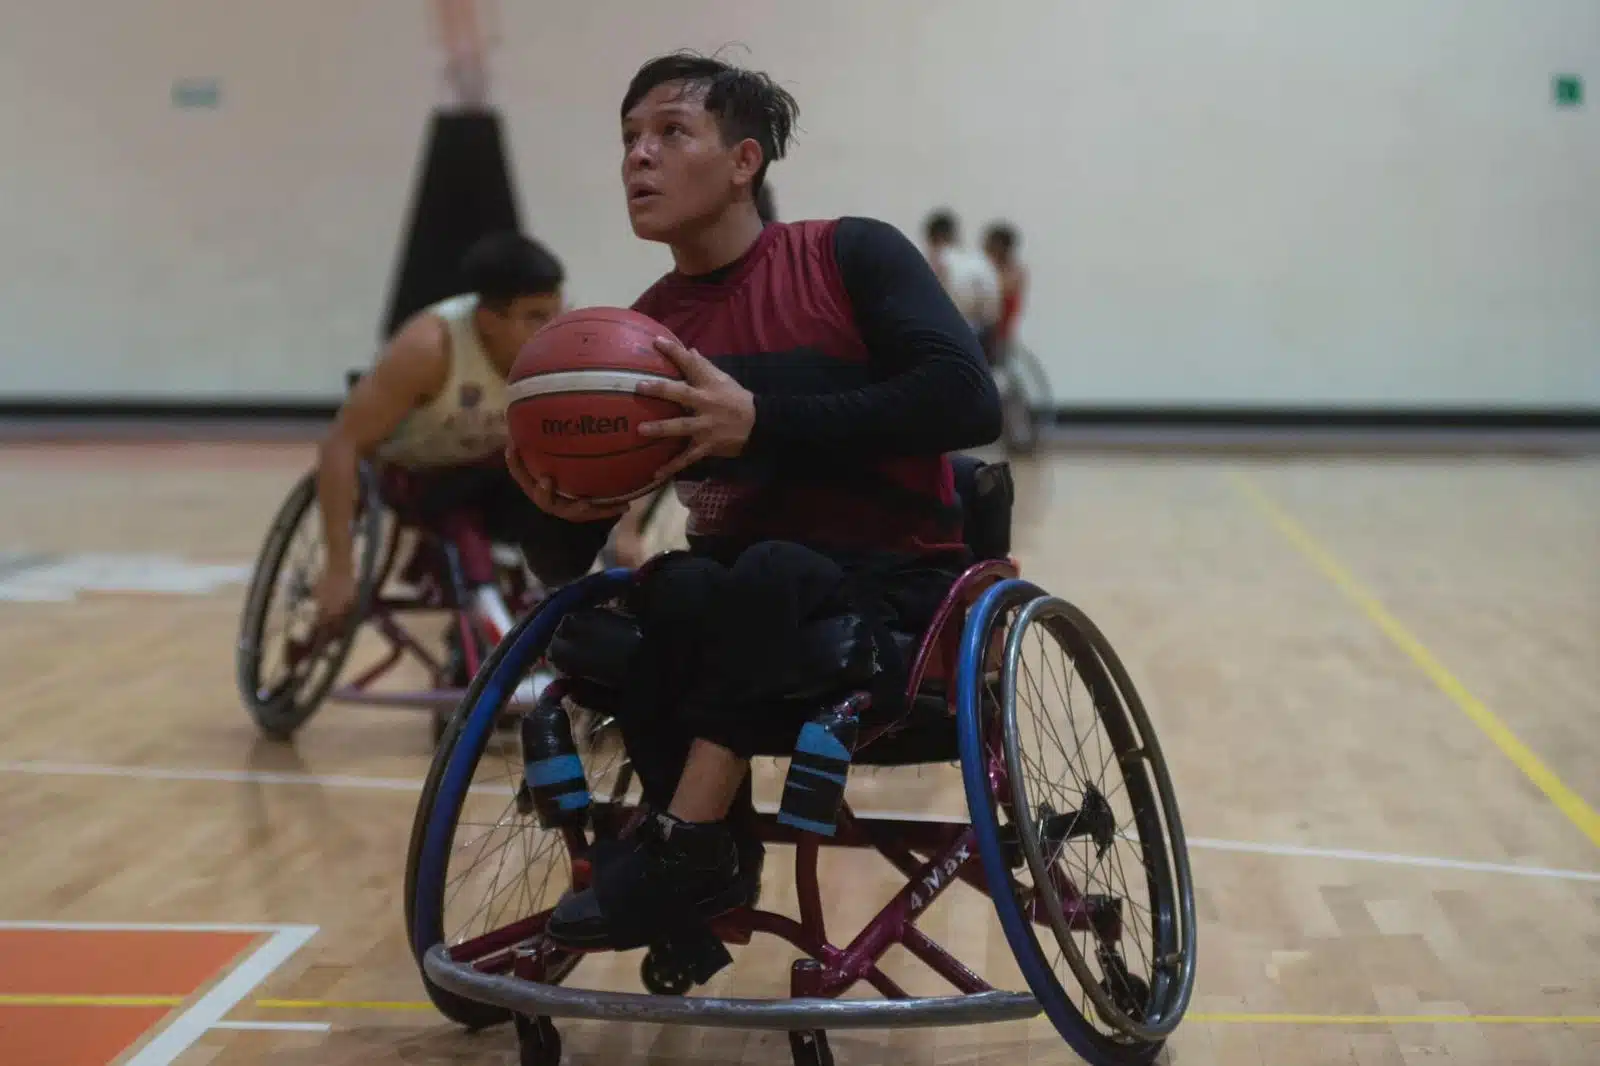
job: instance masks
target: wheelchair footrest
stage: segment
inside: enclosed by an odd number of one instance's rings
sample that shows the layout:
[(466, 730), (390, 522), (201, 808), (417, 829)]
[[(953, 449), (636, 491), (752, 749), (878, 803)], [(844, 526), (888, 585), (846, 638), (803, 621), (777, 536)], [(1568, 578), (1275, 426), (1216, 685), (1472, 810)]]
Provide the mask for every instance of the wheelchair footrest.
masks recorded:
[(470, 1000), (535, 1017), (568, 1018), (763, 1030), (823, 1030), (961, 1026), (1032, 1019), (1042, 1013), (1038, 1001), (1030, 994), (998, 991), (940, 997), (897, 999), (741, 999), (695, 996), (675, 997), (585, 989), (537, 983), (475, 969), (471, 964), (453, 961), (442, 943), (425, 952), (423, 970), (438, 987)]
[(830, 837), (836, 833), (836, 819), (843, 800), (859, 730), (859, 714), (867, 697), (855, 694), (815, 716), (802, 727), (791, 760), (777, 818), (780, 824)]

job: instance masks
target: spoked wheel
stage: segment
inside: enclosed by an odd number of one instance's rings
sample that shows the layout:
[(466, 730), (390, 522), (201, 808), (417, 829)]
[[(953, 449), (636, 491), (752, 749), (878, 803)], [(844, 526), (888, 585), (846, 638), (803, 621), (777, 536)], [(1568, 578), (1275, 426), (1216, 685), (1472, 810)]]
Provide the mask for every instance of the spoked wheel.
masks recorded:
[(357, 601), (345, 622), (332, 632), (317, 633), (314, 591), (326, 560), (315, 472), (306, 473), (290, 493), (270, 526), (244, 603), (236, 654), (237, 684), (243, 703), (265, 735), (286, 740), (315, 713), (344, 666), (371, 599), (382, 533), (382, 510), (371, 471), (363, 466), (353, 532), (358, 582)]
[[(519, 731), (496, 728), (519, 685), (539, 667), (555, 627), (574, 603), (574, 590), (562, 590), (527, 615), (501, 641), (478, 672), (443, 735), (419, 800), (407, 862), (405, 900), (408, 933), (418, 965), (434, 944), (446, 943), (453, 957), (487, 972), (506, 973), (516, 964), (518, 975), (554, 985), (567, 978), (580, 956), (528, 947), (537, 937), (549, 912), (572, 883), (572, 854), (587, 844), (582, 827), (545, 828), (524, 785), (524, 767)], [(511, 1012), (457, 996), (436, 986), (423, 974), (423, 981), (435, 1006), (449, 1019), (468, 1028), (481, 1028), (511, 1020)], [(602, 795), (624, 767), (619, 740), (577, 748), (590, 789)]]
[(1019, 344), (1012, 344), (1003, 365), (995, 371), (1002, 409), (1002, 440), (1006, 453), (1014, 455), (1028, 455), (1037, 450), (1044, 425), (1054, 409), (1048, 378), (1038, 358), (1027, 348)]
[[(1101, 633), (1076, 607), (1019, 580), (992, 588), (974, 609), (963, 641), (987, 649), (1003, 633), (1004, 649), (999, 684), (974, 685), (962, 693), (963, 776), (990, 884), (1012, 884), (1012, 892), (995, 892), (997, 911), (1025, 978), (1063, 1038), (1090, 1063), (1121, 1066), (1152, 1061), (1187, 1009), (1195, 973), (1195, 918), (1188, 857), (1174, 792), (1153, 728), (1126, 671)], [(1012, 871), (1001, 841), (1011, 842), (1020, 869)]]

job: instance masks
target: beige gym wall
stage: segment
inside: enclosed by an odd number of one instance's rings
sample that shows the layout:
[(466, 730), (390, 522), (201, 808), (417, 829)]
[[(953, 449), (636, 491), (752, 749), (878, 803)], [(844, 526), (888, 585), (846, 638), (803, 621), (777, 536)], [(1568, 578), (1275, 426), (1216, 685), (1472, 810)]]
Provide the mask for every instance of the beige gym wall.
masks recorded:
[[(1020, 224), (1036, 281), (1023, 332), (1051, 372), (1058, 401), (1076, 404), (1554, 407), (1600, 404), (1600, 128), (1592, 99), (1579, 111), (1553, 107), (1549, 79), (1559, 70), (1600, 75), (1600, 5), (1593, 1), (1165, 0), (1133, 5), (1087, 0), (679, 0), (675, 3), (502, 1), (493, 93), (506, 118), (526, 219), (568, 262), (579, 302), (626, 302), (664, 266), (662, 251), (630, 237), (617, 184), (616, 106), (629, 73), (648, 55), (678, 46), (748, 45), (734, 56), (776, 73), (802, 101), (802, 138), (773, 176), (785, 217), (859, 213), (883, 216), (914, 234), (929, 207), (951, 205), (972, 231), (1001, 214)], [(370, 358), (428, 111), (444, 94), (423, 0), (3, 0), (0, 91), (0, 398), (325, 399), (340, 393), (343, 369)], [(177, 110), (169, 98), (175, 78), (218, 77), (218, 110)]]

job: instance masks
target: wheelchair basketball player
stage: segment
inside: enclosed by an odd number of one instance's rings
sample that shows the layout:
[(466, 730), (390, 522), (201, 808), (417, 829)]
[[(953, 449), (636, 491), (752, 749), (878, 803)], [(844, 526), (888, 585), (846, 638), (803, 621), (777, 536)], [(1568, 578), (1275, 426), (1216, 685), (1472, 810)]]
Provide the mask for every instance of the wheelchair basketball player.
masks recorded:
[[(315, 594), (321, 624), (343, 618), (353, 607), (357, 592), (351, 533), (361, 461), (374, 460), (398, 474), (402, 496), (424, 524), (467, 512), (476, 516), (489, 540), (522, 545), (536, 509), (504, 466), (506, 375), (528, 338), (563, 309), (564, 268), (555, 256), (538, 242), (511, 231), (480, 238), (467, 252), (460, 267), (466, 291), (416, 313), (402, 325), (351, 391), (319, 448), (318, 492), (327, 556)], [(494, 580), (489, 560), (463, 560), (469, 584), (481, 585)]]
[[(642, 384), (639, 391), (682, 404), (689, 416), (640, 425), (640, 432), (686, 437), (686, 451), (665, 467), (689, 513), (688, 550), (660, 555), (643, 568), (629, 598), (642, 635), (638, 664), (616, 720), (650, 815), (593, 861), (594, 883), (563, 898), (545, 929), (552, 941), (582, 951), (644, 946), (661, 929), (691, 925), (752, 902), (758, 893), (763, 853), (751, 803), (750, 758), (766, 749), (791, 751), (802, 724), (793, 705), (774, 698), (789, 680), (801, 626), (814, 619), (856, 615), (869, 635), (853, 650), (879, 666), (874, 705), (896, 708), (908, 669), (888, 633), (922, 631), (969, 560), (949, 453), (990, 443), (1000, 435), (1000, 401), (973, 332), (917, 248), (890, 224), (866, 218), (766, 223), (757, 204), (768, 166), (785, 154), (797, 109), (792, 97), (764, 75), (685, 53), (645, 63), (627, 87), (621, 107), (622, 181), (634, 234), (667, 245), (676, 266), (633, 305), (689, 345), (657, 342), (684, 372), (684, 381)], [(532, 477), (512, 450), (507, 462), (547, 518), (530, 547), (529, 566), (549, 585), (587, 571), (623, 509), (558, 498), (548, 479)]]

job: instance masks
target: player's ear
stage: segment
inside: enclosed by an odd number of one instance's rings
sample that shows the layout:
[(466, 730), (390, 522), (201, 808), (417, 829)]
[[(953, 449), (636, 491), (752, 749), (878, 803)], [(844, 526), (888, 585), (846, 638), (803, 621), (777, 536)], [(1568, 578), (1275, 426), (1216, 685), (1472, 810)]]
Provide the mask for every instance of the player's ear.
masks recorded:
[(733, 151), (735, 174), (743, 184), (752, 184), (762, 165), (763, 159), (763, 152), (758, 142), (753, 138), (744, 138), (735, 145)]

